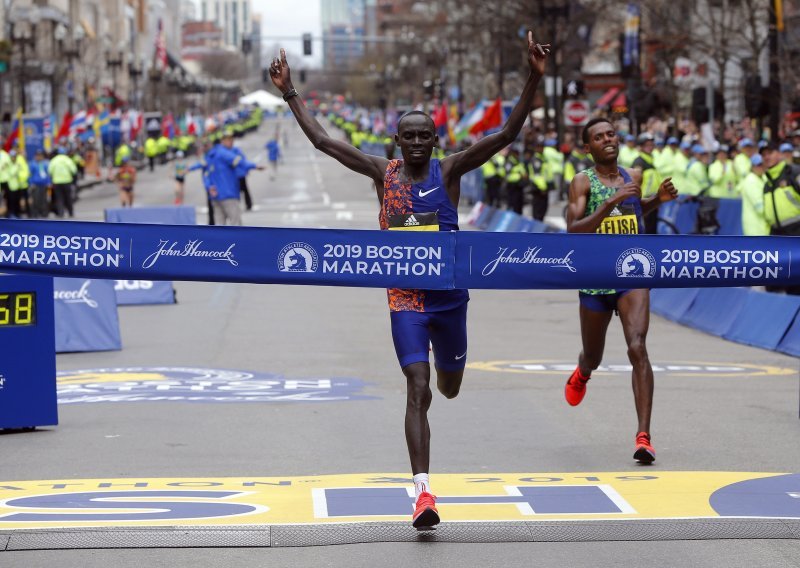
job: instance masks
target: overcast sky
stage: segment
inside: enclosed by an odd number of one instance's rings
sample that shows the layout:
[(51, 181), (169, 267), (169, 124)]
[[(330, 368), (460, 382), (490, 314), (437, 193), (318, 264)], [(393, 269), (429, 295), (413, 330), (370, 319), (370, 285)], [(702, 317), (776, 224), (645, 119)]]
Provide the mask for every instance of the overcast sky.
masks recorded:
[[(260, 13), (262, 17), (262, 48), (264, 52), (264, 57), (268, 58), (273, 56), (271, 52), (277, 44), (285, 49), (294, 56), (290, 61), (290, 65), (299, 56), (307, 66), (318, 66), (321, 62), (320, 52), (322, 47), (320, 41), (314, 41), (312, 45), (313, 56), (309, 57), (302, 57), (302, 44), (301, 37), (303, 33), (311, 33), (315, 38), (319, 38), (321, 34), (320, 0), (251, 0), (252, 9), (254, 13)], [(277, 39), (276, 36), (282, 38), (292, 37), (297, 39)], [(270, 60), (265, 59), (265, 63)]]

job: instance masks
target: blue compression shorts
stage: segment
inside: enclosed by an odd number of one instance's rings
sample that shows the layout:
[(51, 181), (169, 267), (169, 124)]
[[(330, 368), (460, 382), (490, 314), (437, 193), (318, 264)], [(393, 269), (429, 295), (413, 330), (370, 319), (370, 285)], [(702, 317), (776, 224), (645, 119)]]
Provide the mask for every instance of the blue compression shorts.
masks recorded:
[(619, 290), (612, 294), (603, 294), (595, 295), (579, 292), (579, 297), (580, 305), (594, 312), (600, 312), (617, 311), (617, 304), (619, 299), (632, 290)]
[(455, 371), (463, 369), (466, 363), (467, 343), (466, 317), (467, 311), (467, 302), (448, 311), (430, 312), (399, 311), (390, 313), (392, 334), (396, 353), (401, 369), (416, 362), (429, 362), (429, 345), (432, 345), (436, 367), (445, 371)]

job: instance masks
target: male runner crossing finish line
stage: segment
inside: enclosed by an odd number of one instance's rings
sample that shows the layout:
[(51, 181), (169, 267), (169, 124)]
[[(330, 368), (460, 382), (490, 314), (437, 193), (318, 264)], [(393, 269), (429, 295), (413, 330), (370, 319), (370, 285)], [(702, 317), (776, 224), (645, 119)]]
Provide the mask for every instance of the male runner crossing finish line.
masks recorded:
[[(582, 141), (594, 160), (595, 166), (576, 175), (570, 184), (567, 217), (568, 233), (638, 234), (644, 230), (643, 218), (662, 203), (676, 198), (678, 194), (669, 177), (661, 183), (656, 194), (645, 200), (641, 199), (641, 172), (633, 169), (631, 174), (617, 164), (619, 152), (619, 139), (615, 128), (607, 119), (597, 118), (589, 121), (582, 133)], [(649, 326), (649, 289), (627, 290), (583, 290), (579, 291), (581, 332), (583, 349), (579, 356), (578, 366), (565, 385), (565, 398), (572, 407), (580, 404), (586, 392), (586, 385), (593, 371), (598, 368), (602, 360), (607, 329), (614, 311), (620, 316), (632, 368), (632, 383), (638, 422), (634, 459), (640, 463), (649, 464), (655, 460), (655, 452), (650, 441), (650, 424), (654, 384), (652, 367), (647, 354), (646, 339)]]
[[(544, 73), (549, 47), (535, 42), (530, 30), (527, 35), (527, 49), (530, 72), (522, 93), (503, 128), (497, 133), (485, 137), (464, 151), (439, 160), (430, 158), (438, 141), (432, 117), (416, 110), (400, 117), (395, 141), (403, 153), (400, 161), (365, 154), (349, 144), (332, 138), (309, 112), (293, 87), (284, 49), (271, 63), (270, 72), (273, 83), (283, 94), (302, 130), (317, 149), (332, 157), (348, 168), (373, 180), (380, 206), (379, 223), (383, 230), (421, 230), (450, 231), (457, 230), (461, 177), (484, 163), (515, 140), (526, 120), (540, 79)], [(433, 349), (439, 391), (447, 398), (455, 398), (460, 391), (467, 355), (466, 310), (469, 298), (467, 290), (411, 290), (389, 289), (388, 294), (393, 341), (398, 359), (407, 382), (407, 402), (405, 418), (405, 431), (416, 493), (413, 527), (422, 530), (440, 523), (429, 481), (430, 431), (427, 415), (432, 399), (430, 384), (429, 344)]]

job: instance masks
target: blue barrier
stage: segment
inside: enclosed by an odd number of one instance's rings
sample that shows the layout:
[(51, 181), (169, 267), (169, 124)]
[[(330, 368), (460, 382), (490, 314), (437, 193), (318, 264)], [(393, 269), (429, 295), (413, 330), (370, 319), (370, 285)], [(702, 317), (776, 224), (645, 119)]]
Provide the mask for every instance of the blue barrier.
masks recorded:
[(800, 297), (788, 295), (748, 290), (744, 303), (736, 319), (730, 329), (722, 335), (726, 339), (775, 351), (791, 325), (800, 309)]
[(487, 230), (491, 223), (495, 215), (499, 215), (501, 211), (493, 207), (486, 205), (481, 211), (475, 223), (476, 227), (482, 230)]
[(678, 321), (683, 324), (720, 336), (724, 335), (732, 326), (744, 305), (748, 290), (741, 288), (707, 288), (699, 291), (695, 300), (683, 316)]
[(164, 206), (162, 207), (113, 208), (105, 209), (104, 216), (106, 222), (123, 223), (144, 223), (174, 225), (196, 225), (196, 212), (194, 207), (186, 206)]
[[(696, 219), (699, 206), (696, 201), (686, 201), (682, 199), (677, 201), (673, 201), (662, 204), (659, 209), (659, 218), (671, 221), (681, 234), (692, 234), (695, 230)], [(741, 222), (742, 204), (740, 199), (719, 199), (716, 217), (720, 225), (718, 235), (739, 236), (743, 234)], [(658, 234), (672, 234), (672, 230), (663, 223), (658, 224)]]
[(514, 212), (505, 210), (507, 211), (498, 211), (492, 218), (487, 230), (491, 232), (513, 232), (512, 225), (518, 222), (521, 216)]
[[(194, 207), (186, 206), (166, 206), (162, 207), (112, 208), (105, 210), (105, 222), (166, 224), (179, 225), (196, 225), (196, 213)], [(146, 280), (117, 280), (115, 286), (118, 305), (136, 305), (169, 304), (175, 303), (175, 293), (172, 283), (168, 281), (155, 282)]]
[(651, 310), (661, 316), (674, 321), (681, 320), (695, 301), (698, 295), (699, 289), (693, 288), (689, 289), (653, 289), (650, 296), (651, 304)]
[(118, 350), (122, 348), (117, 310), (116, 296), (113, 282), (105, 280), (62, 278), (56, 277), (54, 281), (56, 352), (76, 352)]
[(798, 357), (800, 357), (800, 314), (798, 314), (786, 332), (784, 336), (778, 345), (777, 350), (784, 353)]
[(465, 199), (467, 203), (475, 203), (483, 200), (483, 175), (481, 169), (479, 168), (463, 174), (461, 181), (461, 197)]

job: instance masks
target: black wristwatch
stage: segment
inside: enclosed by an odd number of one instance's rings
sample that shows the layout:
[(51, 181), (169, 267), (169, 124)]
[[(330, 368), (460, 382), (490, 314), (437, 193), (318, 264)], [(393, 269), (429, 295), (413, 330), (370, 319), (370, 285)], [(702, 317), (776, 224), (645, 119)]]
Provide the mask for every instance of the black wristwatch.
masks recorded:
[(283, 95), (283, 99), (288, 102), (289, 99), (300, 94), (298, 92), (295, 88), (292, 88), (284, 94)]

